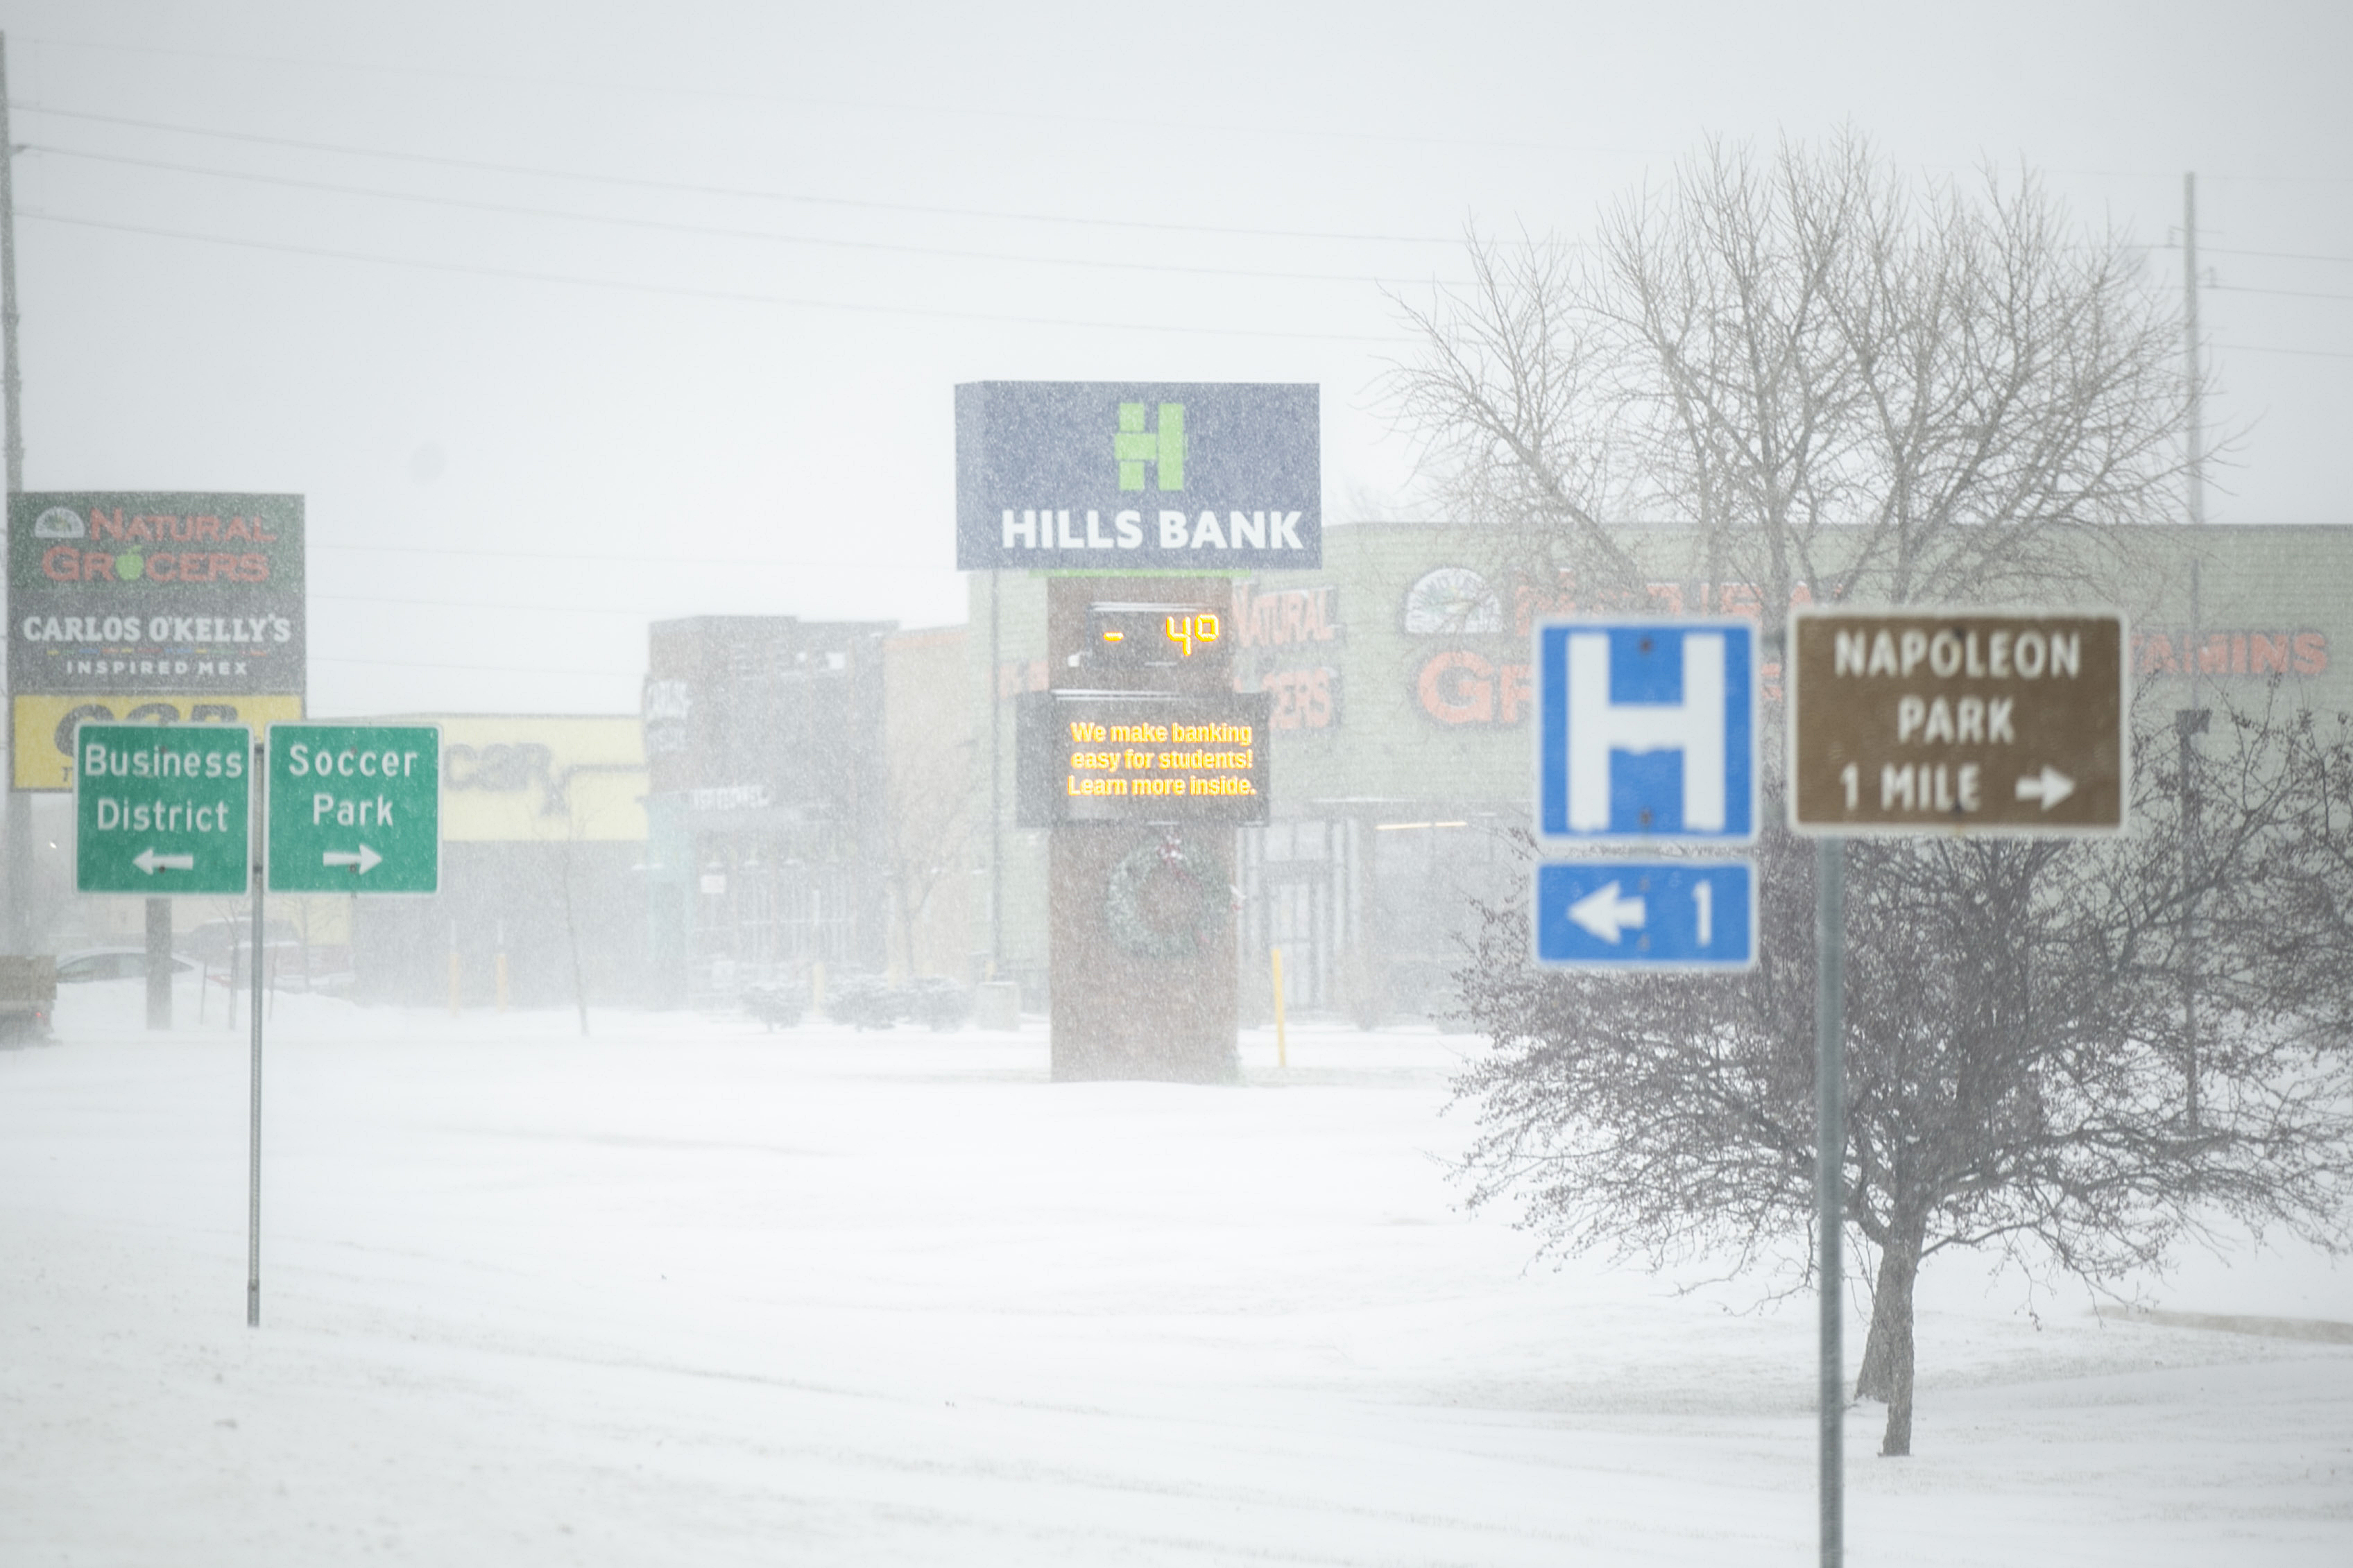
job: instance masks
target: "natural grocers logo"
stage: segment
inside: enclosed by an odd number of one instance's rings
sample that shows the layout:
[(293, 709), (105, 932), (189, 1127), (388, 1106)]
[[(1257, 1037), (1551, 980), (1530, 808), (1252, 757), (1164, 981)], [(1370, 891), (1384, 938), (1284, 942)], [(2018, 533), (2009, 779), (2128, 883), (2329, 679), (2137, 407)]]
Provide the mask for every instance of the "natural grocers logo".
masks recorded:
[(272, 577), (271, 556), (264, 547), (280, 542), (263, 516), (137, 514), (126, 517), (124, 509), (91, 509), (87, 522), (66, 508), (54, 508), (36, 520), (36, 536), (55, 538), (42, 529), (72, 527), (66, 539), (84, 539), (91, 549), (67, 542), (51, 543), (41, 553), (41, 571), (51, 582), (187, 584), (218, 582), (264, 583)]
[(1187, 444), (1183, 403), (1159, 403), (1155, 430), (1145, 429), (1146, 406), (1143, 402), (1120, 403), (1114, 446), (1122, 491), (1145, 489), (1144, 469), (1147, 462), (1155, 467), (1157, 489), (1165, 492), (1183, 490)]
[(54, 540), (79, 539), (85, 536), (86, 529), (82, 517), (69, 507), (51, 507), (42, 511), (36, 519), (32, 529), (35, 538)]

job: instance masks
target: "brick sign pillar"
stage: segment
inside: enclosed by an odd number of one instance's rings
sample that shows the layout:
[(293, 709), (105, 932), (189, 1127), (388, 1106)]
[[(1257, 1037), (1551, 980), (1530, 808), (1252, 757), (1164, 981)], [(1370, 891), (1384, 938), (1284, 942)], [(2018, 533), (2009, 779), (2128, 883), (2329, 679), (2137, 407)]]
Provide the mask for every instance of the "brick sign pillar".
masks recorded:
[[(1056, 1080), (1121, 1079), (1220, 1083), (1240, 1079), (1237, 948), (1232, 904), (1237, 829), (1222, 822), (1177, 821), (1164, 825), (1089, 824), (1055, 826), (1050, 832), (1049, 900), (1051, 1073)], [(1058, 690), (1153, 690), (1207, 696), (1231, 693), (1231, 637), (1220, 636), (1171, 667), (1120, 668), (1105, 658), (1090, 611), (1106, 603), (1148, 599), (1166, 605), (1194, 605), (1219, 617), (1230, 614), (1231, 586), (1222, 577), (1124, 578), (1057, 577), (1049, 581), (1050, 684)]]

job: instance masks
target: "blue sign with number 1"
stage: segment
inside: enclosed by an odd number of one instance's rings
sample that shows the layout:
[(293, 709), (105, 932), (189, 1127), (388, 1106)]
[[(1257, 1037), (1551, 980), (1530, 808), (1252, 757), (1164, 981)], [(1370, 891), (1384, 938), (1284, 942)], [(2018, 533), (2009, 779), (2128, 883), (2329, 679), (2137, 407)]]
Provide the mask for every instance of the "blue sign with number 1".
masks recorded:
[(1535, 868), (1534, 906), (1536, 962), (1541, 964), (1582, 967), (1744, 969), (1755, 963), (1756, 889), (1752, 867), (1745, 861), (1589, 861), (1542, 864)]

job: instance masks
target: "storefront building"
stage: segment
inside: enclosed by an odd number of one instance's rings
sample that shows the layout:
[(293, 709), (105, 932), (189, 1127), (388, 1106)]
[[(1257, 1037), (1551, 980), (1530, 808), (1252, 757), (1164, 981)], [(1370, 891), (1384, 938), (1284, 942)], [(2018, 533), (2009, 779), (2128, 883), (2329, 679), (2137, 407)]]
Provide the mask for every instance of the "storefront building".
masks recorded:
[(434, 897), (320, 898), (301, 902), (348, 906), (354, 995), (368, 1001), (523, 1006), (639, 1002), (649, 990), (644, 883), (647, 770), (636, 716), (425, 714), (386, 719), (385, 722), (437, 724), (441, 731), (441, 891)]
[[(1577, 610), (1573, 589), (1539, 596), (1496, 591), (1493, 533), (1464, 526), (1371, 523), (1328, 528), (1322, 570), (1236, 581), (1227, 634), (1236, 640), (1238, 687), (1272, 693), (1273, 820), (1243, 833), (1235, 913), (1247, 1017), (1271, 1001), (1271, 950), (1282, 949), (1287, 1003), (1366, 1021), (1442, 1015), (1480, 904), (1506, 898), (1525, 873), (1514, 837), (1529, 822), (1533, 685), (1528, 631), (1536, 616)], [(2353, 527), (2165, 528), (2140, 530), (2114, 597), (2127, 616), (2137, 701), (2168, 712), (2187, 701), (2188, 670), (2200, 669), (2202, 702), (2263, 701), (2274, 682), (2286, 702), (2323, 711), (2353, 710), (2353, 621), (2342, 588), (2353, 580)], [(1043, 579), (974, 574), (968, 687), (979, 743), (997, 763), (976, 770), (975, 822), (994, 826), (975, 835), (974, 946), (1041, 1005), (1045, 975), (1043, 836), (1013, 826), (1010, 744), (1014, 695), (1046, 687)], [(1697, 581), (1689, 535), (1641, 529), (1626, 537), (1657, 575), (1649, 591), (1662, 614), (1700, 612), (1767, 618), (1753, 587)], [(1779, 701), (1778, 668), (1764, 669), (1767, 705)], [(2198, 625), (2191, 626), (2191, 562), (2199, 563)]]
[(724, 1005), (746, 984), (806, 980), (818, 964), (833, 973), (883, 970), (887, 961), (888, 773), (883, 736), (883, 646), (891, 623), (819, 623), (786, 616), (702, 616), (652, 625), (642, 710), (649, 775), (647, 889), (656, 1001), (666, 1005)]

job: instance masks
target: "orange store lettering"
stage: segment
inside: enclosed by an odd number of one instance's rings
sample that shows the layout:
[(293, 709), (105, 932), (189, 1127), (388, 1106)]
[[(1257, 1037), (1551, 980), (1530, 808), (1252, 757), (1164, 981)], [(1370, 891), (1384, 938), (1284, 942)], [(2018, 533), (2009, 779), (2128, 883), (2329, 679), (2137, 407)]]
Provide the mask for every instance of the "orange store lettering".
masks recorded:
[(2200, 634), (2153, 632), (2132, 637), (2132, 667), (2136, 674), (2181, 674), (2195, 673), (2221, 676), (2323, 675), (2329, 667), (2328, 635), (2316, 630), (2276, 631), (2225, 630)]

